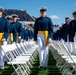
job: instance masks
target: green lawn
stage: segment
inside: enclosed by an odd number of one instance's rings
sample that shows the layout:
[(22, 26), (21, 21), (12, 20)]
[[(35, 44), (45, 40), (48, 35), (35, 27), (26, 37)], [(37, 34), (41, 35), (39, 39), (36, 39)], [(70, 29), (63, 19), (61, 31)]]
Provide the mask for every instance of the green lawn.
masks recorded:
[(11, 67), (13, 66), (5, 65), (5, 67), (4, 71), (2, 71), (1, 70), (0, 75), (12, 75), (10, 74), (14, 72), (14, 69)]
[(48, 66), (49, 64), (48, 70), (40, 70), (39, 67), (39, 59), (38, 58), (34, 61), (33, 66), (31, 69), (31, 71), (32, 71), (30, 75), (61, 75), (60, 71), (59, 70), (56, 66), (56, 62), (51, 53), (50, 51), (49, 58), (49, 59), (48, 63), (49, 61)]
[[(49, 64), (48, 70), (40, 70), (39, 67), (39, 58), (37, 56), (37, 58), (33, 63), (32, 65), (34, 66), (31, 68), (31, 74), (29, 75), (61, 75), (60, 71), (59, 70), (56, 66), (56, 62), (51, 53), (50, 51), (49, 57), (49, 61), (47, 62), (49, 62), (48, 66)], [(0, 75), (12, 75), (10, 74), (14, 72), (14, 71), (12, 67), (12, 66), (5, 65), (5, 70), (1, 72), (0, 71)]]

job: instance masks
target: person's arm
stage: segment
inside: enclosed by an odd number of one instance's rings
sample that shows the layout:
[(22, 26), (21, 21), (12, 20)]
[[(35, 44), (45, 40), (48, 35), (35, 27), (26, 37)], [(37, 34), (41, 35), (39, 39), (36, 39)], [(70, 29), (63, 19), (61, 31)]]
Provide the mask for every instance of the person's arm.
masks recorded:
[(34, 25), (34, 41), (37, 41), (37, 37), (38, 31), (38, 25), (37, 18)]
[(53, 24), (50, 18), (49, 21), (49, 27), (48, 25), (49, 29), (49, 38), (53, 38)]
[(21, 38), (22, 40), (23, 34), (22, 36), (23, 30), (22, 25), (23, 24), (19, 23), (19, 38)]
[(31, 30), (29, 31), (30, 35), (29, 38), (32, 39), (32, 31)]
[(32, 40), (34, 36), (34, 33), (35, 32), (31, 31), (32, 35)]
[(22, 28), (22, 34), (21, 38), (24, 39), (24, 28)]
[(69, 24), (69, 41), (71, 41), (72, 35), (72, 20)]
[(9, 34), (10, 26), (10, 25), (6, 19), (5, 21), (5, 30), (3, 38), (4, 39), (8, 40), (7, 39)]

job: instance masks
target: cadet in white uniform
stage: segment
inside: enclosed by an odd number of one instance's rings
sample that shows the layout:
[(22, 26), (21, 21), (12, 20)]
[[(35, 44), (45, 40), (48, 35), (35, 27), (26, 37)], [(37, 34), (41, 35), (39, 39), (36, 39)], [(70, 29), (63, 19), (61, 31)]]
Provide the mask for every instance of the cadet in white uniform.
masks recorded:
[(1, 6), (0, 8), (0, 71), (4, 69), (4, 63), (2, 51), (1, 46), (2, 44), (3, 46), (5, 40), (6, 42), (8, 37), (9, 31), (9, 24), (7, 20), (2, 16), (4, 11), (4, 10)]
[(70, 41), (71, 53), (72, 55), (76, 55), (76, 12), (75, 10), (72, 14), (74, 19), (70, 22)]
[(40, 11), (41, 16), (40, 17), (36, 19), (34, 27), (34, 41), (38, 42), (39, 48), (39, 55), (40, 63), (40, 67), (41, 69), (45, 69), (45, 71), (48, 67), (48, 52), (49, 54), (48, 47), (49, 41), (49, 37), (51, 37), (51, 33), (53, 33), (53, 25), (51, 19), (46, 16), (46, 9), (47, 11), (46, 7), (42, 7), (41, 6)]

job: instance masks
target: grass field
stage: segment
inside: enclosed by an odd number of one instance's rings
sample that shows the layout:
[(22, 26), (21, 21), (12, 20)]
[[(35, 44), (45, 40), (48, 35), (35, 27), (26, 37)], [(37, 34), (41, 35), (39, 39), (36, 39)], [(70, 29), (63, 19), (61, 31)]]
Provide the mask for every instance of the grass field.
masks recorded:
[[(39, 67), (39, 58), (37, 57), (38, 58), (34, 61), (32, 65), (33, 65), (33, 67), (29, 69), (31, 69), (31, 74), (29, 75), (61, 75), (60, 71), (59, 70), (56, 66), (56, 62), (51, 53), (50, 51), (49, 58), (49, 62), (48, 60), (49, 64), (48, 62), (49, 67), (48, 65), (48, 70), (40, 70)], [(14, 69), (13, 70), (12, 66), (5, 65), (5, 67), (4, 71), (0, 72), (0, 75), (11, 75), (13, 73)]]
[(49, 67), (48, 65), (48, 70), (40, 70), (39, 67), (39, 59), (38, 58), (34, 61), (33, 66), (33, 68), (31, 68), (31, 72), (32, 71), (30, 75), (61, 75), (60, 71), (59, 70), (56, 66), (56, 62), (51, 53), (50, 51), (49, 58), (49, 62), (48, 60), (49, 64), (48, 62)]

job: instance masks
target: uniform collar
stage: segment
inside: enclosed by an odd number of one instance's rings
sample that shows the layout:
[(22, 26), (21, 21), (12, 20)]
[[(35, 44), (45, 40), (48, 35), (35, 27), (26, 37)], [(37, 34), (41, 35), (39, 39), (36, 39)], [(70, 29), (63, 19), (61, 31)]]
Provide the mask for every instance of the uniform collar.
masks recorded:
[(18, 22), (14, 22), (12, 23), (16, 23)]
[(66, 22), (65, 25), (68, 25)]
[(41, 15), (41, 18), (45, 18), (47, 16), (42, 17)]

